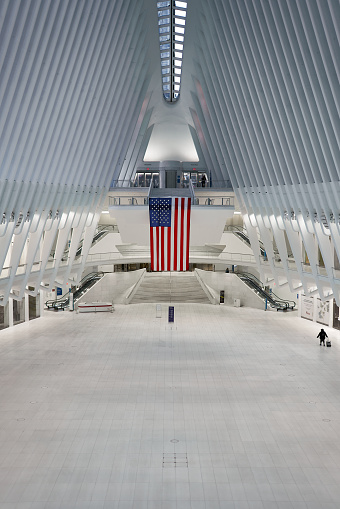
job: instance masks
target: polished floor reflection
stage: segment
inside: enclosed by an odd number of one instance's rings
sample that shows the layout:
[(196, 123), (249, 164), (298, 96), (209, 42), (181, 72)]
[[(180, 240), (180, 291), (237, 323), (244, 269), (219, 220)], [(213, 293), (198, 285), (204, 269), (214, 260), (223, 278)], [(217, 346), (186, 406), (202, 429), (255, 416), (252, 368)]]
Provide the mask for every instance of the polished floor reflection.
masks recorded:
[(332, 348), (320, 347), (316, 336), (321, 326), (297, 318), (295, 312), (290, 314), (199, 304), (175, 304), (175, 323), (167, 324), (167, 308), (163, 305), (162, 318), (156, 318), (156, 304), (117, 306), (113, 313), (81, 314), (66, 312), (46, 313), (44, 317), (0, 332), (0, 509), (104, 509), (335, 509), (340, 507), (340, 333), (325, 327), (332, 341)]

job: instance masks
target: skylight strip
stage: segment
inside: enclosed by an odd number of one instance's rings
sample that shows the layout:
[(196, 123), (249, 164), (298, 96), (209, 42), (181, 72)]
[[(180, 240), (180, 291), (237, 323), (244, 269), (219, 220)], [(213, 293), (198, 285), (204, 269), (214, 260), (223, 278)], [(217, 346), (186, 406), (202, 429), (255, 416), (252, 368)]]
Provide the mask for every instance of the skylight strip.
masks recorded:
[(178, 98), (180, 92), (184, 43), (184, 35), (185, 31), (187, 2), (176, 0), (170, 0), (162, 2), (157, 2), (159, 35), (160, 46), (162, 85), (163, 95), (166, 101), (171, 102), (175, 102)]

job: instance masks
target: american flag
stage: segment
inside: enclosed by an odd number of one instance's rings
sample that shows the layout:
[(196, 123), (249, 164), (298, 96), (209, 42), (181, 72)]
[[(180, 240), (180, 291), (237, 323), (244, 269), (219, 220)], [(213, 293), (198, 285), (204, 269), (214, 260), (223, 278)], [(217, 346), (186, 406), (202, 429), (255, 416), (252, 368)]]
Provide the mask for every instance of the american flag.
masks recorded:
[(188, 271), (189, 261), (190, 215), (191, 215), (191, 198), (187, 198), (169, 197), (170, 198), (150, 198), (149, 203), (150, 227), (151, 270), (156, 271)]

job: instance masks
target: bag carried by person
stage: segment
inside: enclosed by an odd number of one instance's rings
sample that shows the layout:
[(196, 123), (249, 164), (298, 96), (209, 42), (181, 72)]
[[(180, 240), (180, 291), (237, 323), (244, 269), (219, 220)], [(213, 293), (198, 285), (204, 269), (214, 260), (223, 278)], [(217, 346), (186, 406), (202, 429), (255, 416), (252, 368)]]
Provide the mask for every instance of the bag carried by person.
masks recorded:
[(326, 341), (326, 346), (329, 347), (331, 347), (331, 341), (329, 340)]

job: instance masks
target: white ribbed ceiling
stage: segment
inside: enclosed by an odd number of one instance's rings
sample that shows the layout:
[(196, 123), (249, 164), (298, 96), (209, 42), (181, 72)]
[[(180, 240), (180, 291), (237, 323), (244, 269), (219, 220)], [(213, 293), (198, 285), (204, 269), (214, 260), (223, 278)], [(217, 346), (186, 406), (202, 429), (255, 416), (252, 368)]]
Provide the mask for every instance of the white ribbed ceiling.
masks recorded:
[(246, 0), (211, 0), (203, 3), (200, 19), (196, 75), (200, 83), (196, 86), (196, 108), (202, 123), (207, 129), (211, 138), (210, 149), (228, 168), (235, 187), (339, 181), (339, 2), (335, 0), (280, 0), (276, 1)]
[[(235, 186), (330, 181), (339, 177), (339, 2), (335, 0), (279, 0), (274, 2), (257, 0), (232, 0), (188, 1), (188, 8), (181, 97), (177, 104), (166, 105), (161, 93), (160, 66), (156, 0), (3, 0), (0, 5), (0, 178), (65, 184), (103, 186), (113, 179), (122, 177), (121, 170), (129, 145), (140, 141), (134, 133), (143, 101), (151, 96), (150, 106), (153, 112), (149, 124), (169, 123), (168, 136), (176, 129), (176, 123), (196, 124), (203, 148), (216, 176), (227, 178), (230, 173)], [(151, 110), (145, 107), (142, 116)]]
[(39, 182), (101, 186), (106, 185), (124, 156), (145, 96), (147, 75), (147, 68), (145, 36), (147, 31), (142, 2), (135, 0), (22, 0), (1, 0), (0, 8), (0, 178)]

